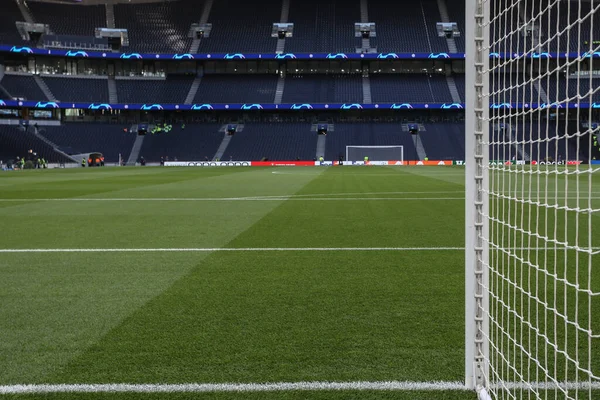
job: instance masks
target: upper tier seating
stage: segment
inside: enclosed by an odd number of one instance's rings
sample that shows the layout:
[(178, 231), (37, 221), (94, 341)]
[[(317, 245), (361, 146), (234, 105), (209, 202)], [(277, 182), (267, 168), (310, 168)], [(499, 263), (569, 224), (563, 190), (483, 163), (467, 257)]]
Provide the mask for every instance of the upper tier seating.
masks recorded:
[(189, 51), (192, 40), (188, 35), (191, 24), (199, 21), (203, 8), (203, 0), (178, 0), (180, 1), (137, 4), (118, 4), (114, 6), (116, 28), (127, 28), (130, 46), (123, 50), (129, 52), (152, 53), (185, 53)]
[(17, 21), (24, 21), (23, 17), (17, 5), (14, 1), (3, 1), (2, 3), (0, 15), (0, 43), (7, 44), (13, 44), (18, 45), (24, 42), (17, 30), (15, 23)]
[(346, 146), (351, 145), (400, 145), (404, 146), (404, 160), (413, 160), (417, 159), (417, 153), (409, 133), (403, 132), (399, 123), (335, 123), (333, 132), (328, 133), (326, 139), (326, 145), (325, 160), (337, 160), (341, 154), (344, 158), (346, 154)]
[(372, 74), (370, 77), (372, 101), (393, 103), (397, 102), (442, 103), (452, 102), (452, 98), (447, 85), (445, 77), (440, 75), (406, 74)]
[(260, 4), (244, 0), (221, 0), (213, 2), (208, 22), (213, 24), (209, 37), (201, 41), (198, 51), (202, 53), (259, 53), (274, 53), (276, 49), (277, 38), (271, 38), (272, 24), (280, 21), (281, 5), (281, 0), (262, 0)]
[(48, 3), (29, 1), (27, 4), (36, 22), (40, 23), (49, 24), (52, 33), (64, 35), (71, 35), (94, 36), (96, 27), (106, 27), (106, 11), (104, 5), (96, 5), (88, 6)]
[(169, 160), (177, 159), (181, 161), (198, 161), (212, 158), (216, 152), (223, 138), (224, 133), (218, 131), (222, 124), (212, 123), (207, 123), (203, 124), (189, 124), (183, 129), (178, 125), (174, 124), (171, 132), (167, 133), (162, 132), (154, 135), (150, 134), (146, 135), (139, 155), (149, 162), (159, 162), (161, 157), (169, 157)]
[(46, 101), (47, 99), (43, 92), (35, 81), (33, 76), (11, 75), (6, 74), (0, 83), (12, 97), (30, 100)]
[(116, 79), (118, 98), (120, 103), (170, 103), (179, 104), (184, 102), (193, 81), (193, 78), (183, 77), (169, 77), (165, 80), (156, 80)]
[(68, 123), (60, 126), (50, 126), (40, 127), (40, 133), (58, 146), (66, 152), (73, 154), (92, 152), (101, 152), (105, 158), (105, 163), (117, 163), (119, 160), (119, 153), (125, 161), (130, 153), (137, 134), (123, 131), (124, 126), (115, 124), (89, 123)]
[(223, 161), (233, 160), (244, 161), (260, 160), (264, 158), (271, 160), (310, 160), (314, 159), (316, 153), (317, 133), (310, 130), (310, 124), (282, 123), (247, 123), (241, 132), (236, 133), (231, 140), (223, 156)]
[(108, 102), (109, 100), (107, 79), (82, 79), (63, 77), (43, 77), (44, 81), (57, 100), (64, 102)]
[(371, 47), (375, 46), (379, 52), (425, 52), (429, 53), (448, 52), (448, 47), (445, 39), (437, 36), (436, 23), (441, 21), (438, 7), (435, 0), (393, 1), (374, 0), (369, 2), (369, 22), (376, 22), (377, 36), (371, 40)]
[(358, 0), (322, 0), (308, 3), (296, 0), (291, 2), (289, 17), (289, 22), (294, 23), (293, 37), (285, 39), (285, 52), (299, 52), (354, 53), (357, 47), (360, 47), (360, 39), (355, 38), (354, 24), (360, 21), (360, 5)]
[(273, 103), (278, 79), (277, 75), (255, 74), (244, 75), (228, 74), (207, 74), (202, 77), (200, 85), (194, 100), (195, 103)]
[(283, 103), (361, 103), (363, 99), (362, 90), (362, 77), (359, 75), (338, 74), (340, 75), (288, 75), (285, 80), (285, 87), (283, 95)]

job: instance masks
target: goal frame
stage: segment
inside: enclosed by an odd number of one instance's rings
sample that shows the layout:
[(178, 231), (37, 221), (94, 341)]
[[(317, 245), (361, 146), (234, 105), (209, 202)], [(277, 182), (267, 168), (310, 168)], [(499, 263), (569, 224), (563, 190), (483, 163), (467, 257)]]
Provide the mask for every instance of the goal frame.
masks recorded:
[(349, 148), (400, 148), (401, 152), (401, 158), (398, 160), (393, 160), (395, 161), (399, 161), (404, 162), (404, 145), (347, 145), (346, 148), (345, 160), (349, 162), (348, 154), (349, 156)]
[(465, 136), (465, 254), (465, 386), (470, 389), (483, 388), (488, 380), (489, 368), (485, 361), (489, 358), (489, 321), (487, 317), (489, 309), (489, 295), (486, 291), (489, 286), (489, 273), (486, 267), (489, 260), (489, 245), (483, 240), (489, 236), (489, 223), (486, 217), (489, 213), (489, 170), (489, 150), (485, 143), (489, 141), (489, 97), (485, 95), (489, 90), (490, 1), (485, 0), (466, 0), (466, 14), (465, 35), (466, 41)]

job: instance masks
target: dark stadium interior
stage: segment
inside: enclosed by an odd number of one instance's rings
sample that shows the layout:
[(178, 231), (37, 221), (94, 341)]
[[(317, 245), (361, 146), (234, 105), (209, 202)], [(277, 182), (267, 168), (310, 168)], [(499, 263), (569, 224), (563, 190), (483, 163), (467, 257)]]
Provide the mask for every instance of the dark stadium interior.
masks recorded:
[[(425, 0), (407, 2), (322, 0), (296, 1), (268, 0), (257, 4), (243, 0), (131, 2), (118, 2), (113, 6), (60, 4), (29, 0), (20, 7), (15, 0), (4, 0), (0, 17), (0, 44), (78, 50), (78, 45), (109, 51), (109, 39), (96, 37), (96, 28), (126, 29), (129, 45), (115, 49), (133, 58), (114, 61), (90, 58), (32, 57), (10, 53), (0, 60), (0, 98), (41, 102), (161, 105), (222, 104), (267, 105), (292, 104), (307, 108), (312, 104), (403, 104), (407, 103), (455, 105), (465, 102), (465, 59), (347, 60), (336, 58), (338, 53), (464, 53), (464, 2)], [(1, 119), (34, 119), (39, 128), (2, 127), (2, 158), (8, 158), (33, 146), (55, 161), (69, 161), (67, 155), (101, 150), (111, 164), (132, 154), (133, 163), (141, 156), (155, 163), (161, 158), (243, 160), (317, 159), (319, 154), (330, 160), (338, 159), (348, 145), (404, 145), (404, 159), (462, 160), (465, 156), (463, 110), (412, 110), (400, 115), (397, 111), (328, 113), (306, 111), (284, 114), (216, 112), (108, 111), (74, 110), (31, 112), (25, 116), (18, 110), (8, 110)], [(520, 70), (507, 70), (492, 76), (490, 86), (494, 103), (550, 104), (567, 97), (576, 102), (600, 102), (600, 74), (575, 75), (575, 71), (558, 71), (550, 60), (546, 66), (535, 59), (524, 61)], [(578, 153), (575, 145), (554, 146), (555, 139), (573, 130), (573, 123), (560, 125), (544, 121), (525, 120), (511, 127), (493, 127), (499, 138), (518, 137), (525, 146), (535, 140), (533, 124), (549, 124), (548, 147), (529, 149), (523, 157), (537, 159)], [(512, 34), (512, 44), (493, 51), (583, 51), (575, 35), (536, 36), (525, 28)], [(540, 31), (547, 25), (566, 27), (580, 11), (574, 2), (561, 2), (550, 14), (538, 9), (515, 9), (498, 17), (508, 24), (526, 26), (534, 14)], [(231, 59), (182, 60), (136, 59), (132, 53), (169, 53), (227, 53)], [(243, 53), (329, 53), (333, 59), (244, 60)], [(36, 41), (26, 42), (14, 23), (20, 20), (48, 25), (49, 32)], [(174, 128), (138, 139), (132, 127), (140, 123)], [(364, 39), (355, 36), (355, 22), (375, 22), (377, 36)], [(438, 35), (437, 22), (456, 22), (460, 35), (450, 39)], [(272, 37), (273, 23), (294, 23), (292, 38)], [(332, 123), (326, 139), (318, 140), (314, 123)], [(226, 141), (225, 127), (232, 122), (244, 127)], [(529, 76), (541, 68), (549, 71), (542, 79), (531, 83)], [(413, 137), (405, 128), (407, 123), (419, 123), (421, 132)], [(589, 15), (583, 19), (582, 29), (590, 29), (593, 20)], [(587, 15), (591, 5), (583, 3), (580, 14)], [(212, 23), (206, 38), (197, 33)], [(516, 152), (507, 145), (507, 154)]]

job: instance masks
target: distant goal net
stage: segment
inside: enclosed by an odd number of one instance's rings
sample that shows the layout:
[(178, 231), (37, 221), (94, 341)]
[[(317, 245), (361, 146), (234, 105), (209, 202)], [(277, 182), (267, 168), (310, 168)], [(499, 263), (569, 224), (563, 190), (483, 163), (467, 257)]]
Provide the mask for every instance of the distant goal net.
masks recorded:
[(600, 0), (466, 0), (466, 176), (466, 384), (479, 390), (480, 399), (600, 399), (600, 146)]
[(400, 145), (364, 146), (354, 145), (348, 145), (346, 148), (346, 161), (364, 161), (366, 156), (370, 161), (404, 161), (404, 147)]

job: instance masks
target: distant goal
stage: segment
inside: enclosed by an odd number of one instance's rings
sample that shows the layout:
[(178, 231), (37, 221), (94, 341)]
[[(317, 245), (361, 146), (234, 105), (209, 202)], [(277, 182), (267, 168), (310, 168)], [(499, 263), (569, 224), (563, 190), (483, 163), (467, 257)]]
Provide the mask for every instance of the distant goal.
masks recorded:
[(364, 161), (365, 157), (368, 157), (369, 161), (404, 161), (404, 147), (401, 145), (392, 145), (370, 146), (348, 145), (346, 148), (346, 161)]

